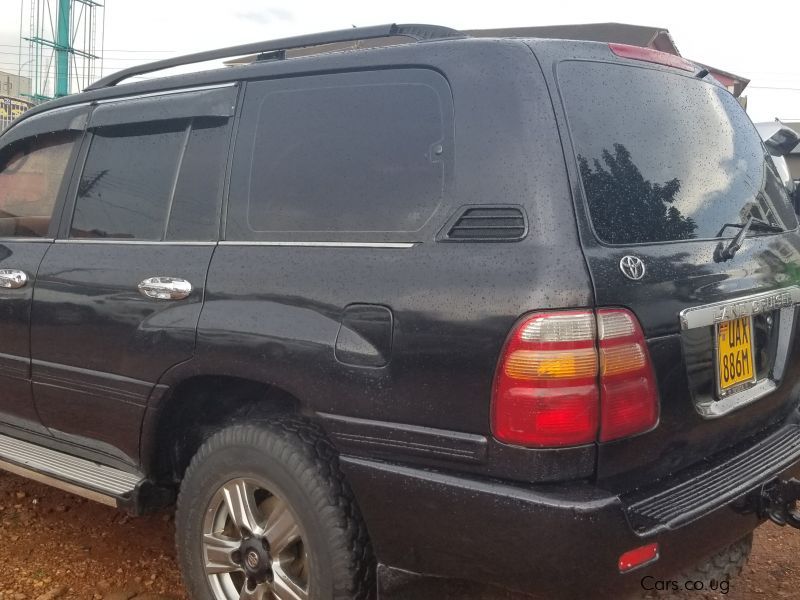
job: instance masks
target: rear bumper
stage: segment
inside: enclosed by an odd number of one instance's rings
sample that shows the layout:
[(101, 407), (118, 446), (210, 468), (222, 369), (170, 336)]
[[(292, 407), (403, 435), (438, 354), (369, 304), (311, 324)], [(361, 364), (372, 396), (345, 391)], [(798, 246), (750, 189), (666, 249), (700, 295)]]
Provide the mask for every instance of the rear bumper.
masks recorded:
[[(341, 459), (362, 511), (379, 561), (388, 567), (431, 576), (472, 580), (525, 592), (541, 592), (560, 598), (572, 594), (615, 595), (626, 589), (640, 589), (643, 576), (666, 578), (694, 565), (755, 529), (763, 521), (756, 514), (743, 510), (741, 499), (758, 492), (763, 484), (776, 478), (800, 476), (800, 428), (791, 424), (744, 451), (721, 460), (708, 469), (668, 481), (634, 498), (622, 498), (585, 483), (527, 487), (476, 479), (345, 456)], [(639, 570), (621, 576), (617, 561), (624, 552), (654, 541), (660, 544), (660, 560)], [(671, 492), (673, 501), (685, 503), (685, 520), (654, 521), (652, 509), (644, 521), (638, 509), (662, 505)], [(695, 481), (698, 494), (684, 494), (689, 480)], [(782, 453), (773, 451), (781, 435), (784, 444)], [(707, 485), (728, 478), (732, 485)], [(722, 467), (733, 464), (742, 468), (735, 472)], [(785, 444), (788, 434), (797, 444)]]

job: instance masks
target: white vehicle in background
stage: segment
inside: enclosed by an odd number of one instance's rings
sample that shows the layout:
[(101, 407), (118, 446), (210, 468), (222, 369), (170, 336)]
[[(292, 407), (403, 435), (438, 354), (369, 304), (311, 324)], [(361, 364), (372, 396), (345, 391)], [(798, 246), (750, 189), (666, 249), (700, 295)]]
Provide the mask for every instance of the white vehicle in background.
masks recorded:
[(755, 124), (757, 130), (772, 158), (777, 170), (796, 206), (799, 200), (797, 186), (791, 175), (785, 158), (800, 142), (800, 136), (792, 129), (776, 118), (773, 122), (764, 122)]

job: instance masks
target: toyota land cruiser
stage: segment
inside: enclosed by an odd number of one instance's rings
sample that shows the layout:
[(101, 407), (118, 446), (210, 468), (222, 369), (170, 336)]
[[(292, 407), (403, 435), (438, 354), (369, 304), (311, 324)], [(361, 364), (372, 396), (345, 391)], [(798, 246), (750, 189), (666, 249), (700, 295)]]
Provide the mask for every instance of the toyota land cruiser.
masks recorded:
[[(389, 595), (405, 577), (455, 578), (557, 597), (585, 589), (614, 595), (648, 577), (663, 579), (680, 572), (726, 580), (742, 568), (754, 529), (767, 518), (794, 526), (800, 454), (800, 371), (795, 327), (800, 291), (800, 239), (797, 218), (757, 132), (736, 99), (699, 67), (673, 55), (625, 45), (537, 39), (476, 39), (442, 27), (391, 25), (297, 37), (206, 52), (129, 69), (100, 80), (84, 92), (33, 108), (0, 136), (0, 466), (138, 514), (177, 503), (177, 552), (192, 599), (345, 599)], [(152, 77), (158, 71), (244, 56), (238, 66)]]

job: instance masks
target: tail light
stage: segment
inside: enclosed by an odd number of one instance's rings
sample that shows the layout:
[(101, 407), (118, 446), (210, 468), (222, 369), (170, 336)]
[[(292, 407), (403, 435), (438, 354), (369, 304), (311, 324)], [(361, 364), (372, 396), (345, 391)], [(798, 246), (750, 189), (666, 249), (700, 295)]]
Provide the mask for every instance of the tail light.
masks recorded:
[(641, 329), (634, 316), (623, 309), (601, 309), (595, 313), (587, 310), (537, 313), (524, 318), (515, 327), (504, 348), (497, 370), (492, 403), (492, 427), (495, 437), (504, 442), (536, 447), (556, 447), (585, 444), (599, 439), (605, 441), (635, 434), (652, 428), (658, 420), (658, 406), (653, 374)]
[(691, 72), (696, 70), (696, 65), (682, 57), (645, 47), (615, 43), (608, 44), (611, 51), (617, 56), (630, 59), (653, 63), (680, 69)]
[(643, 333), (636, 318), (628, 311), (621, 309), (602, 309), (597, 312), (599, 342), (601, 415), (599, 440), (609, 441), (649, 430), (656, 425), (658, 418), (658, 405), (655, 381)]
[(587, 311), (534, 314), (522, 321), (515, 329), (507, 343), (498, 368), (493, 403), (493, 427), (495, 436), (502, 441), (532, 446), (557, 446), (576, 445), (593, 441), (596, 437), (599, 419), (599, 391), (597, 386), (598, 358), (595, 346), (596, 326), (594, 314)]

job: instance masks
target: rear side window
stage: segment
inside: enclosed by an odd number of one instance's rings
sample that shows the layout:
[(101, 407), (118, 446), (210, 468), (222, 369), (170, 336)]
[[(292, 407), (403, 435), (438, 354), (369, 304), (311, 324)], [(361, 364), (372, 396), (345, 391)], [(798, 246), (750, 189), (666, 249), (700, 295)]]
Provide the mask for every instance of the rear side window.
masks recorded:
[(227, 119), (198, 118), (102, 127), (95, 129), (78, 190), (70, 234), (71, 238), (90, 238), (148, 240), (208, 240), (217, 238), (222, 181), (225, 168), (228, 136)]
[(312, 239), (331, 239), (348, 234), (417, 232), (424, 226), (442, 202), (446, 157), (446, 107), (442, 95), (447, 83), (435, 73), (418, 69), (303, 78), (299, 80), (251, 83), (248, 87), (234, 165), (227, 233), (227, 239), (280, 239), (293, 234)]
[(726, 223), (742, 224), (750, 215), (789, 230), (798, 225), (786, 193), (752, 123), (733, 96), (726, 91), (705, 81), (656, 70), (604, 63), (569, 61), (559, 64), (558, 77), (592, 224), (599, 239), (610, 244), (644, 243), (735, 236), (737, 228), (722, 229)]

